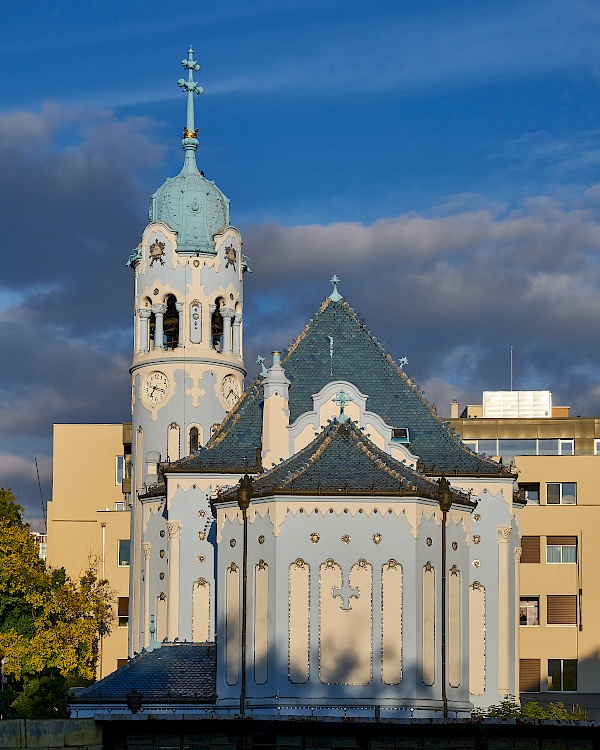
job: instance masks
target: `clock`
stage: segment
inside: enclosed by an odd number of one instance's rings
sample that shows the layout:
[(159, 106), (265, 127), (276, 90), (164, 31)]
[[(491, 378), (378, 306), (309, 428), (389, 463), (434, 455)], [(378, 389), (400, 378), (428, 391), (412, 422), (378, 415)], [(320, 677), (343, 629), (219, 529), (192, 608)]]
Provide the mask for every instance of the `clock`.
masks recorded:
[(167, 396), (169, 388), (169, 381), (165, 374), (159, 371), (153, 371), (146, 379), (143, 385), (142, 391), (147, 400), (155, 404), (162, 402)]
[(223, 379), (221, 385), (221, 396), (224, 402), (229, 409), (233, 407), (239, 398), (241, 393), (240, 385), (233, 375), (226, 375)]

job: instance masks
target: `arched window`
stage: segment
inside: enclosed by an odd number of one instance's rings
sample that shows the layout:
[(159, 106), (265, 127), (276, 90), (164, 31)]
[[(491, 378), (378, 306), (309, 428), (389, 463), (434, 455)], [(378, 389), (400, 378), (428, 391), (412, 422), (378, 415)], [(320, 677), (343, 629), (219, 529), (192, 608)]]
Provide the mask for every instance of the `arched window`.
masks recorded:
[(190, 455), (195, 452), (199, 450), (199, 432), (198, 428), (194, 426), (190, 429), (189, 436), (189, 451)]
[(174, 295), (169, 295), (166, 299), (166, 310), (164, 316), (163, 328), (164, 334), (165, 349), (173, 349), (178, 346), (179, 332), (179, 315), (176, 306), (176, 299)]
[(223, 320), (220, 310), (224, 300), (220, 297), (215, 300), (215, 309), (212, 314), (211, 323), (211, 332), (213, 348), (218, 351), (222, 351)]

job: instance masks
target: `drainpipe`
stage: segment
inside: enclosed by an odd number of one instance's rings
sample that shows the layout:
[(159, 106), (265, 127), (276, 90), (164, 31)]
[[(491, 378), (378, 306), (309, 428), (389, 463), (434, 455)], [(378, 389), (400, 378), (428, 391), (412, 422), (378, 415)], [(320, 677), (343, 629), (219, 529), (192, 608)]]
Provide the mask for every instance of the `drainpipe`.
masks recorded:
[[(101, 555), (101, 576), (104, 581), (105, 578), (105, 554), (106, 532), (106, 522), (102, 522), (101, 525), (102, 532)], [(103, 634), (100, 635), (99, 656), (99, 678), (102, 679), (103, 677)]]
[(447, 579), (446, 572), (447, 564), (446, 560), (447, 554), (447, 516), (452, 504), (452, 496), (449, 482), (443, 475), (438, 482), (439, 487), (438, 494), (438, 498), (442, 514), (441, 557), (441, 576), (442, 580), (441, 597), (441, 689), (441, 695), (443, 707), (443, 717), (448, 719), (447, 674), (446, 632), (447, 618), (447, 614), (446, 610), (447, 602)]
[(240, 715), (245, 715), (246, 689), (246, 656), (247, 634), (247, 589), (248, 567), (248, 526), (247, 511), (249, 506), (252, 493), (252, 482), (248, 474), (245, 474), (239, 485), (237, 496), (238, 496), (238, 505), (242, 512), (243, 528), (243, 550), (242, 573), (242, 612), (241, 645), (241, 681), (240, 704)]

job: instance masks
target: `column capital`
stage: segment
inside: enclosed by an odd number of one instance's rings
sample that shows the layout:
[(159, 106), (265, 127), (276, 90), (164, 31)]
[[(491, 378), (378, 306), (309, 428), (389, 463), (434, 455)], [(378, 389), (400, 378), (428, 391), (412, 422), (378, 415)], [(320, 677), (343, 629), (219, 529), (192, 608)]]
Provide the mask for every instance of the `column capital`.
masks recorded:
[(516, 564), (519, 564), (521, 559), (522, 552), (522, 548), (520, 547), (516, 547), (514, 551), (514, 559)]
[(234, 318), (235, 314), (236, 311), (232, 308), (222, 308), (220, 311), (222, 317), (231, 319)]
[(152, 312), (156, 315), (164, 315), (164, 314), (166, 310), (166, 305), (162, 303), (157, 303), (152, 305)]
[(179, 301), (175, 303), (175, 306), (178, 313), (179, 313), (183, 312), (184, 306), (183, 302), (179, 302)]
[(145, 542), (142, 544), (144, 559), (147, 561), (150, 557), (151, 544), (149, 542)]
[(168, 521), (167, 524), (168, 533), (169, 539), (174, 538), (179, 538), (182, 527), (182, 521)]
[(512, 528), (511, 526), (497, 526), (498, 542), (501, 543), (508, 543), (510, 539)]
[(143, 319), (149, 319), (153, 311), (149, 308), (139, 308), (138, 311), (138, 315)]
[(241, 313), (237, 313), (234, 318), (233, 323), (234, 326), (239, 325), (242, 323), (243, 316)]

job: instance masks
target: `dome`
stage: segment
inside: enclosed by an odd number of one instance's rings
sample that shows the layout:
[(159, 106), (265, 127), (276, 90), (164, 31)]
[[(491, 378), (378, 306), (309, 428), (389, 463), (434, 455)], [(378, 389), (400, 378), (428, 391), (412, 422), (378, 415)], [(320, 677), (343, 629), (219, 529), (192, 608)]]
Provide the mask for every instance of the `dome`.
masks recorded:
[(193, 79), (193, 73), (201, 67), (193, 59), (193, 49), (189, 48), (187, 59), (182, 60), (182, 64), (188, 72), (188, 80), (181, 79), (177, 82), (187, 95), (187, 122), (182, 143), (185, 154), (183, 169), (179, 175), (166, 181), (150, 199), (149, 221), (162, 221), (178, 233), (177, 252), (215, 254), (214, 235), (229, 225), (229, 201), (213, 182), (206, 179), (197, 167), (195, 153), (199, 143), (196, 137), (198, 129), (194, 127), (194, 94), (202, 94), (203, 90)]
[[(198, 171), (195, 159), (194, 148), (186, 149), (186, 157), (183, 169), (179, 175), (166, 181), (151, 198), (149, 215), (150, 221), (163, 221), (178, 233), (177, 251), (195, 253), (215, 253), (214, 235), (229, 224), (229, 201), (214, 183), (208, 180)], [(184, 138), (184, 149), (187, 141), (195, 141), (191, 138)]]

